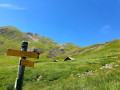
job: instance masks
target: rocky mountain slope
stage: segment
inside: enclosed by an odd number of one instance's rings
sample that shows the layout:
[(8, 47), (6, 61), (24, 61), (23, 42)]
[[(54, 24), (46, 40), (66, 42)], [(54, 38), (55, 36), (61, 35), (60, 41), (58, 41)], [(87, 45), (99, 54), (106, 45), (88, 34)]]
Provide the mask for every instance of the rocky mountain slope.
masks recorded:
[(62, 54), (66, 53), (66, 52), (78, 47), (78, 46), (75, 45), (71, 43), (63, 44), (59, 44), (52, 40), (46, 37), (40, 36), (38, 34), (34, 34), (29, 32), (28, 33), (24, 33), (20, 31), (15, 27), (7, 26), (3, 27), (0, 27), (0, 52), (1, 52), (0, 55), (4, 55), (6, 52), (8, 48), (15, 49), (20, 49), (21, 42), (24, 41), (28, 41), (29, 44), (28, 49), (30, 51), (35, 51), (39, 53), (40, 54), (46, 53), (44, 57), (48, 58), (46, 57), (50, 58), (62, 55)]

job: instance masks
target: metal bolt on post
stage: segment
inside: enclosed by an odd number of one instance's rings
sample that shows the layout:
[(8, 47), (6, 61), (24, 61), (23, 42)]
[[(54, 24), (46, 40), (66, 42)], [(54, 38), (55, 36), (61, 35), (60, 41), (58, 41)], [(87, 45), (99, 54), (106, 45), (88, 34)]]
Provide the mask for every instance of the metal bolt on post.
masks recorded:
[[(21, 57), (19, 61), (19, 64), (17, 77), (15, 85), (15, 90), (22, 90), (23, 80), (24, 74), (25, 66), (21, 66), (20, 63), (21, 63), (21, 59), (26, 59), (26, 57)], [(21, 51), (27, 51), (28, 43), (28, 42), (23, 41), (21, 45)]]

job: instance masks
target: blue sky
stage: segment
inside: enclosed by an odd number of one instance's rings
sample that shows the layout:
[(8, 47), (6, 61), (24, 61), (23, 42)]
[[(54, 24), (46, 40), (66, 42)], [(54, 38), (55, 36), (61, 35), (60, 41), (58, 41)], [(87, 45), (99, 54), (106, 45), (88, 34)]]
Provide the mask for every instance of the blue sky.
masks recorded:
[(51, 39), (55, 41), (60, 44), (65, 43), (73, 43), (79, 46), (86, 46), (91, 45), (97, 43), (105, 43), (105, 42), (120, 38), (120, 0), (0, 0), (0, 27), (5, 26), (12, 26), (17, 27), (20, 31), (24, 32), (28, 32), (37, 33), (41, 36), (49, 37)]

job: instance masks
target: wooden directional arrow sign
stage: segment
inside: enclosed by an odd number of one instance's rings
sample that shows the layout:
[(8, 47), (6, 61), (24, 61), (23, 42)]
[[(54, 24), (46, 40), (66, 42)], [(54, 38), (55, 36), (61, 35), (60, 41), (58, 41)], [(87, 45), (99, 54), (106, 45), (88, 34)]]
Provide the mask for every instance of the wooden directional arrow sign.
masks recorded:
[(26, 57), (33, 58), (39, 58), (39, 54), (34, 52), (21, 51), (17, 50), (9, 49), (8, 48), (7, 55), (14, 56)]
[(34, 62), (22, 59), (21, 60), (20, 65), (23, 66), (34, 67)]

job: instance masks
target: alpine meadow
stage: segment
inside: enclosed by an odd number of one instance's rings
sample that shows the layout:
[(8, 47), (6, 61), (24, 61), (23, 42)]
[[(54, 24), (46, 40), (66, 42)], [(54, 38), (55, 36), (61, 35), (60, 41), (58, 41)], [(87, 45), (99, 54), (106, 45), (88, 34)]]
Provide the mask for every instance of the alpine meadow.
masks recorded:
[(23, 90), (120, 90), (120, 39), (109, 41), (105, 43), (100, 43), (85, 47), (80, 47), (75, 45), (71, 43), (61, 44), (59, 44), (52, 40), (47, 37), (39, 36), (38, 34), (34, 34), (29, 32), (28, 33), (24, 33), (20, 31), (15, 27), (10, 26), (6, 26), (4, 27), (0, 27), (0, 90), (14, 90), (14, 86), (17, 75), (19, 62), (19, 57), (12, 56), (8, 56), (7, 54), (7, 50), (9, 49), (13, 49), (20, 50), (22, 41), (27, 41), (28, 43), (28, 51), (34, 52), (38, 52), (39, 54), (39, 59), (34, 59), (30, 58), (28, 59), (35, 62), (35, 63), (34, 67), (25, 67), (25, 70), (23, 84)]

